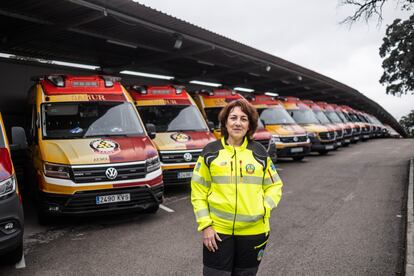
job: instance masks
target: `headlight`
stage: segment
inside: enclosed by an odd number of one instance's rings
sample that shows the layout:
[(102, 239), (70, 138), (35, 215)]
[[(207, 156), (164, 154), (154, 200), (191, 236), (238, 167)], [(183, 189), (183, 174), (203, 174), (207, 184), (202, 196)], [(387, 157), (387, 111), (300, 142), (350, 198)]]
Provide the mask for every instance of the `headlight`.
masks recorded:
[(11, 193), (15, 192), (16, 188), (16, 181), (15, 176), (13, 176), (1, 182), (0, 183), (0, 196), (4, 196)]
[(146, 167), (147, 173), (149, 173), (159, 169), (160, 167), (160, 161), (157, 155), (146, 160)]
[(280, 137), (277, 135), (272, 135), (272, 137), (270, 141), (270, 143), (274, 143), (273, 144), (277, 142), (281, 142)]
[(49, 163), (45, 163), (44, 166), (44, 174), (49, 177), (66, 179), (70, 179), (70, 173), (71, 169), (69, 166), (54, 164)]

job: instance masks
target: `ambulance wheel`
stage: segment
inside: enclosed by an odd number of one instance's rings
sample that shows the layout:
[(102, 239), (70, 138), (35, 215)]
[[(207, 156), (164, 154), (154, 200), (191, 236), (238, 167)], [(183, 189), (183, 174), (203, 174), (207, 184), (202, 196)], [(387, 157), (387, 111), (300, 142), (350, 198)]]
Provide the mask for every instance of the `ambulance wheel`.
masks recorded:
[(23, 241), (20, 241), (17, 247), (11, 251), (7, 253), (6, 254), (4, 258), (4, 262), (7, 264), (11, 265), (15, 264), (21, 260), (23, 255)]
[(151, 214), (155, 214), (159, 209), (159, 204), (155, 205), (154, 205), (150, 207), (145, 210), (145, 213)]
[(292, 157), (294, 161), (302, 161), (303, 160), (305, 156), (296, 156)]

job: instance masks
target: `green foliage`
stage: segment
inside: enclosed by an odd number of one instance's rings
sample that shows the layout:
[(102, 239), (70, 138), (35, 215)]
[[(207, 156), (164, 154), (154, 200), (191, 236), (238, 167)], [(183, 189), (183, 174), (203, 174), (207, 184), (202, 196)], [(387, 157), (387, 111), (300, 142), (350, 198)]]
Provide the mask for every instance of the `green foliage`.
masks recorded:
[(380, 49), (380, 56), (384, 58), (382, 65), (384, 72), (380, 80), (381, 83), (386, 85), (386, 94), (399, 95), (409, 93), (414, 94), (414, 14), (409, 19), (404, 21), (397, 19), (387, 28), (386, 35), (383, 39), (383, 43)]
[[(391, 25), (387, 27), (386, 34), (383, 40), (383, 44), (380, 48), (380, 56), (384, 59), (382, 65), (384, 72), (380, 79), (380, 83), (386, 86), (386, 94), (399, 95), (411, 93), (414, 94), (414, 14), (407, 20), (395, 19)], [(386, 2), (393, 2), (403, 10), (411, 10), (414, 6), (414, 0), (340, 0), (341, 4), (355, 6), (356, 10), (352, 15), (346, 18), (343, 22), (352, 23), (363, 18), (366, 21), (373, 17), (377, 17), (380, 23), (382, 19), (382, 11), (383, 7)]]
[(403, 127), (410, 137), (414, 137), (414, 110), (410, 110), (412, 111), (407, 115), (402, 117), (399, 122)]

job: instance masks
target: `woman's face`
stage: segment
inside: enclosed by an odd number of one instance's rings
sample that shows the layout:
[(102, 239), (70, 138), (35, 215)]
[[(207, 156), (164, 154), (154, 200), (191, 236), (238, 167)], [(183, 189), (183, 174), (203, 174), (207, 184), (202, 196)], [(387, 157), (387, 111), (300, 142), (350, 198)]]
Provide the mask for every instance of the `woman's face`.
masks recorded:
[(232, 139), (237, 140), (243, 139), (247, 132), (249, 128), (249, 122), (247, 114), (244, 113), (239, 106), (235, 106), (230, 112), (226, 122), (226, 128), (229, 135)]

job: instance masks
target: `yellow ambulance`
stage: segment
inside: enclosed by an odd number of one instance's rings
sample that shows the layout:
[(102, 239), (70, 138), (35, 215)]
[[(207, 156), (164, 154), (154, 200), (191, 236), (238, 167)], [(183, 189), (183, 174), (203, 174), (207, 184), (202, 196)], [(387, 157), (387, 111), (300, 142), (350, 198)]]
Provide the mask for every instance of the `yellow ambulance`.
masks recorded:
[(150, 212), (156, 212), (162, 200), (163, 192), (162, 172), (157, 151), (150, 137), (155, 133), (147, 133), (129, 95), (117, 78), (102, 76), (47, 75), (47, 76), (34, 78), (35, 83), (29, 90), (27, 134), (29, 145), (29, 154), (33, 163), (29, 171), (32, 181), (30, 186), (38, 204), (39, 218), (41, 222), (48, 220), (51, 215), (63, 214), (76, 215), (116, 211), (139, 210)]

